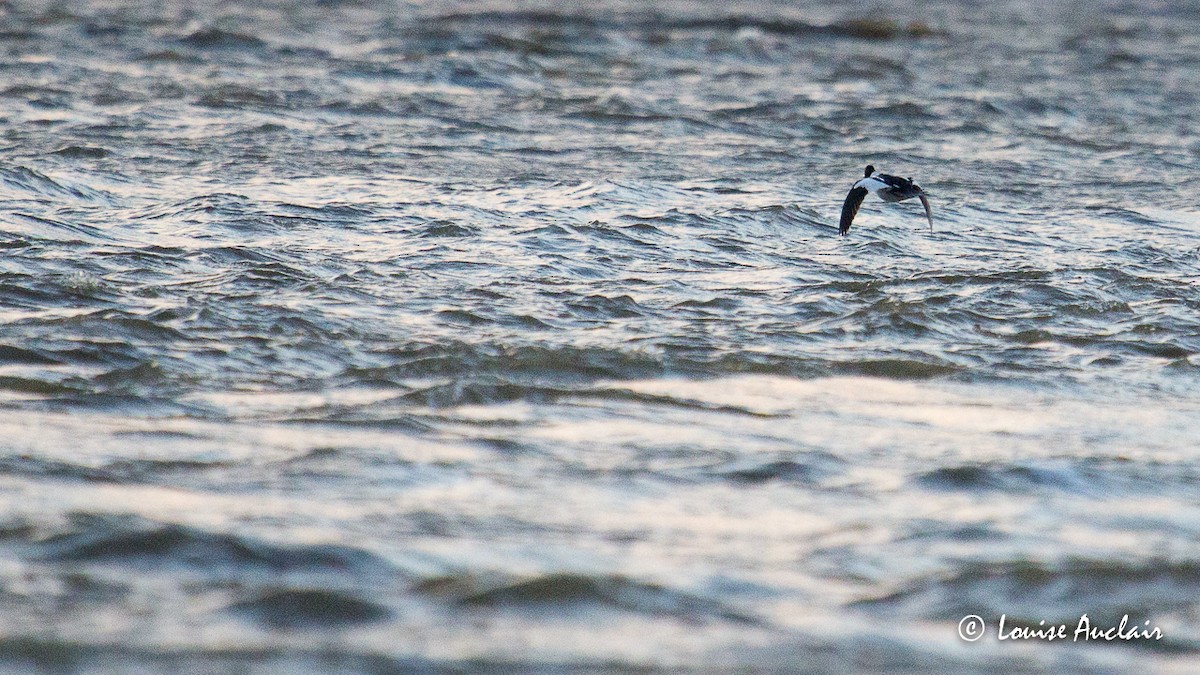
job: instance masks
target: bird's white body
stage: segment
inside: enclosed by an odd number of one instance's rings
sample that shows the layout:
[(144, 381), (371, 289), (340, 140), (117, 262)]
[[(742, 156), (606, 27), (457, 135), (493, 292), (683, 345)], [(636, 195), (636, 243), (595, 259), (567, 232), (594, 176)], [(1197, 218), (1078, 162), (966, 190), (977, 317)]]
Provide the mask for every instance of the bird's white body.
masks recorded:
[(873, 193), (883, 188), (887, 187), (887, 184), (877, 177), (880, 173), (876, 171), (873, 176), (863, 178), (856, 182), (853, 187), (864, 187)]

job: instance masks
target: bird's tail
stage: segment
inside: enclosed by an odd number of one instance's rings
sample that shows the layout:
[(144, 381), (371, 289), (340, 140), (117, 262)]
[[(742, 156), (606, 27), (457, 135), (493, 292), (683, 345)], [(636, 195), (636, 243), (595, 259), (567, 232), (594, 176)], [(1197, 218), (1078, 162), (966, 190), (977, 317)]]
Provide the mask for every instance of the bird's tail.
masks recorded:
[(919, 194), (918, 197), (925, 210), (929, 224), (931, 233), (933, 232), (933, 223), (931, 207), (928, 200), (924, 194)]

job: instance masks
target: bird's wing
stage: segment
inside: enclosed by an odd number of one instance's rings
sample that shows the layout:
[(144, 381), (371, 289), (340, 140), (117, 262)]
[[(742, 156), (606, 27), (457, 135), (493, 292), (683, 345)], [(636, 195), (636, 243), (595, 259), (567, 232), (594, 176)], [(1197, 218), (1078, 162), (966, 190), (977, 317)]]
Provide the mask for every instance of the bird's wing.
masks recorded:
[(911, 180), (907, 180), (901, 177), (885, 174), (878, 173), (870, 177), (887, 187), (898, 188), (903, 188), (912, 184)]
[(864, 187), (854, 187), (848, 193), (843, 206), (839, 229), (839, 235), (845, 235), (849, 230), (852, 222), (869, 190)]
[(923, 194), (919, 194), (918, 197), (923, 206), (928, 219), (931, 232), (933, 231), (933, 226), (932, 213), (930, 205), (925, 195)]

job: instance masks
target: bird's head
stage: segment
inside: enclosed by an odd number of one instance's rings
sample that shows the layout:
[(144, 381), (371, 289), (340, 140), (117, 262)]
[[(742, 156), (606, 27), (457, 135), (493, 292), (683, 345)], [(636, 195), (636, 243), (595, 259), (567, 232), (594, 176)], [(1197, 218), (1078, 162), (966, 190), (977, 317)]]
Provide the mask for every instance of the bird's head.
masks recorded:
[(867, 165), (865, 168), (864, 177), (870, 177), (875, 172), (875, 168), (871, 165)]

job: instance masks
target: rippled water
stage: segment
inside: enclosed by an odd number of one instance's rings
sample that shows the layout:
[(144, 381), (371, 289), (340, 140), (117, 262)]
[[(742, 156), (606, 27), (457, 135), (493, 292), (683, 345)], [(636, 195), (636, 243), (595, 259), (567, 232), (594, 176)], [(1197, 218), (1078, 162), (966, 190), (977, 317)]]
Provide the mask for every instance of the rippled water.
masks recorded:
[[(692, 670), (758, 672), (1189, 672), (1200, 650), (1200, 216), (1192, 183), (1200, 150), (1200, 7), (1193, 3), (963, 3), (601, 2), (573, 9), (556, 3), (96, 2), (0, 4), (0, 248), (0, 659), (6, 672), (672, 672)], [(848, 238), (835, 236), (842, 198), (866, 163), (915, 179), (932, 195), (936, 230), (930, 234), (919, 206), (867, 200)], [(1113, 644), (996, 640), (995, 622), (1074, 624), (1085, 613), (1101, 624), (1150, 621), (1164, 639)], [(984, 640), (959, 640), (959, 619), (974, 613), (990, 624)]]

